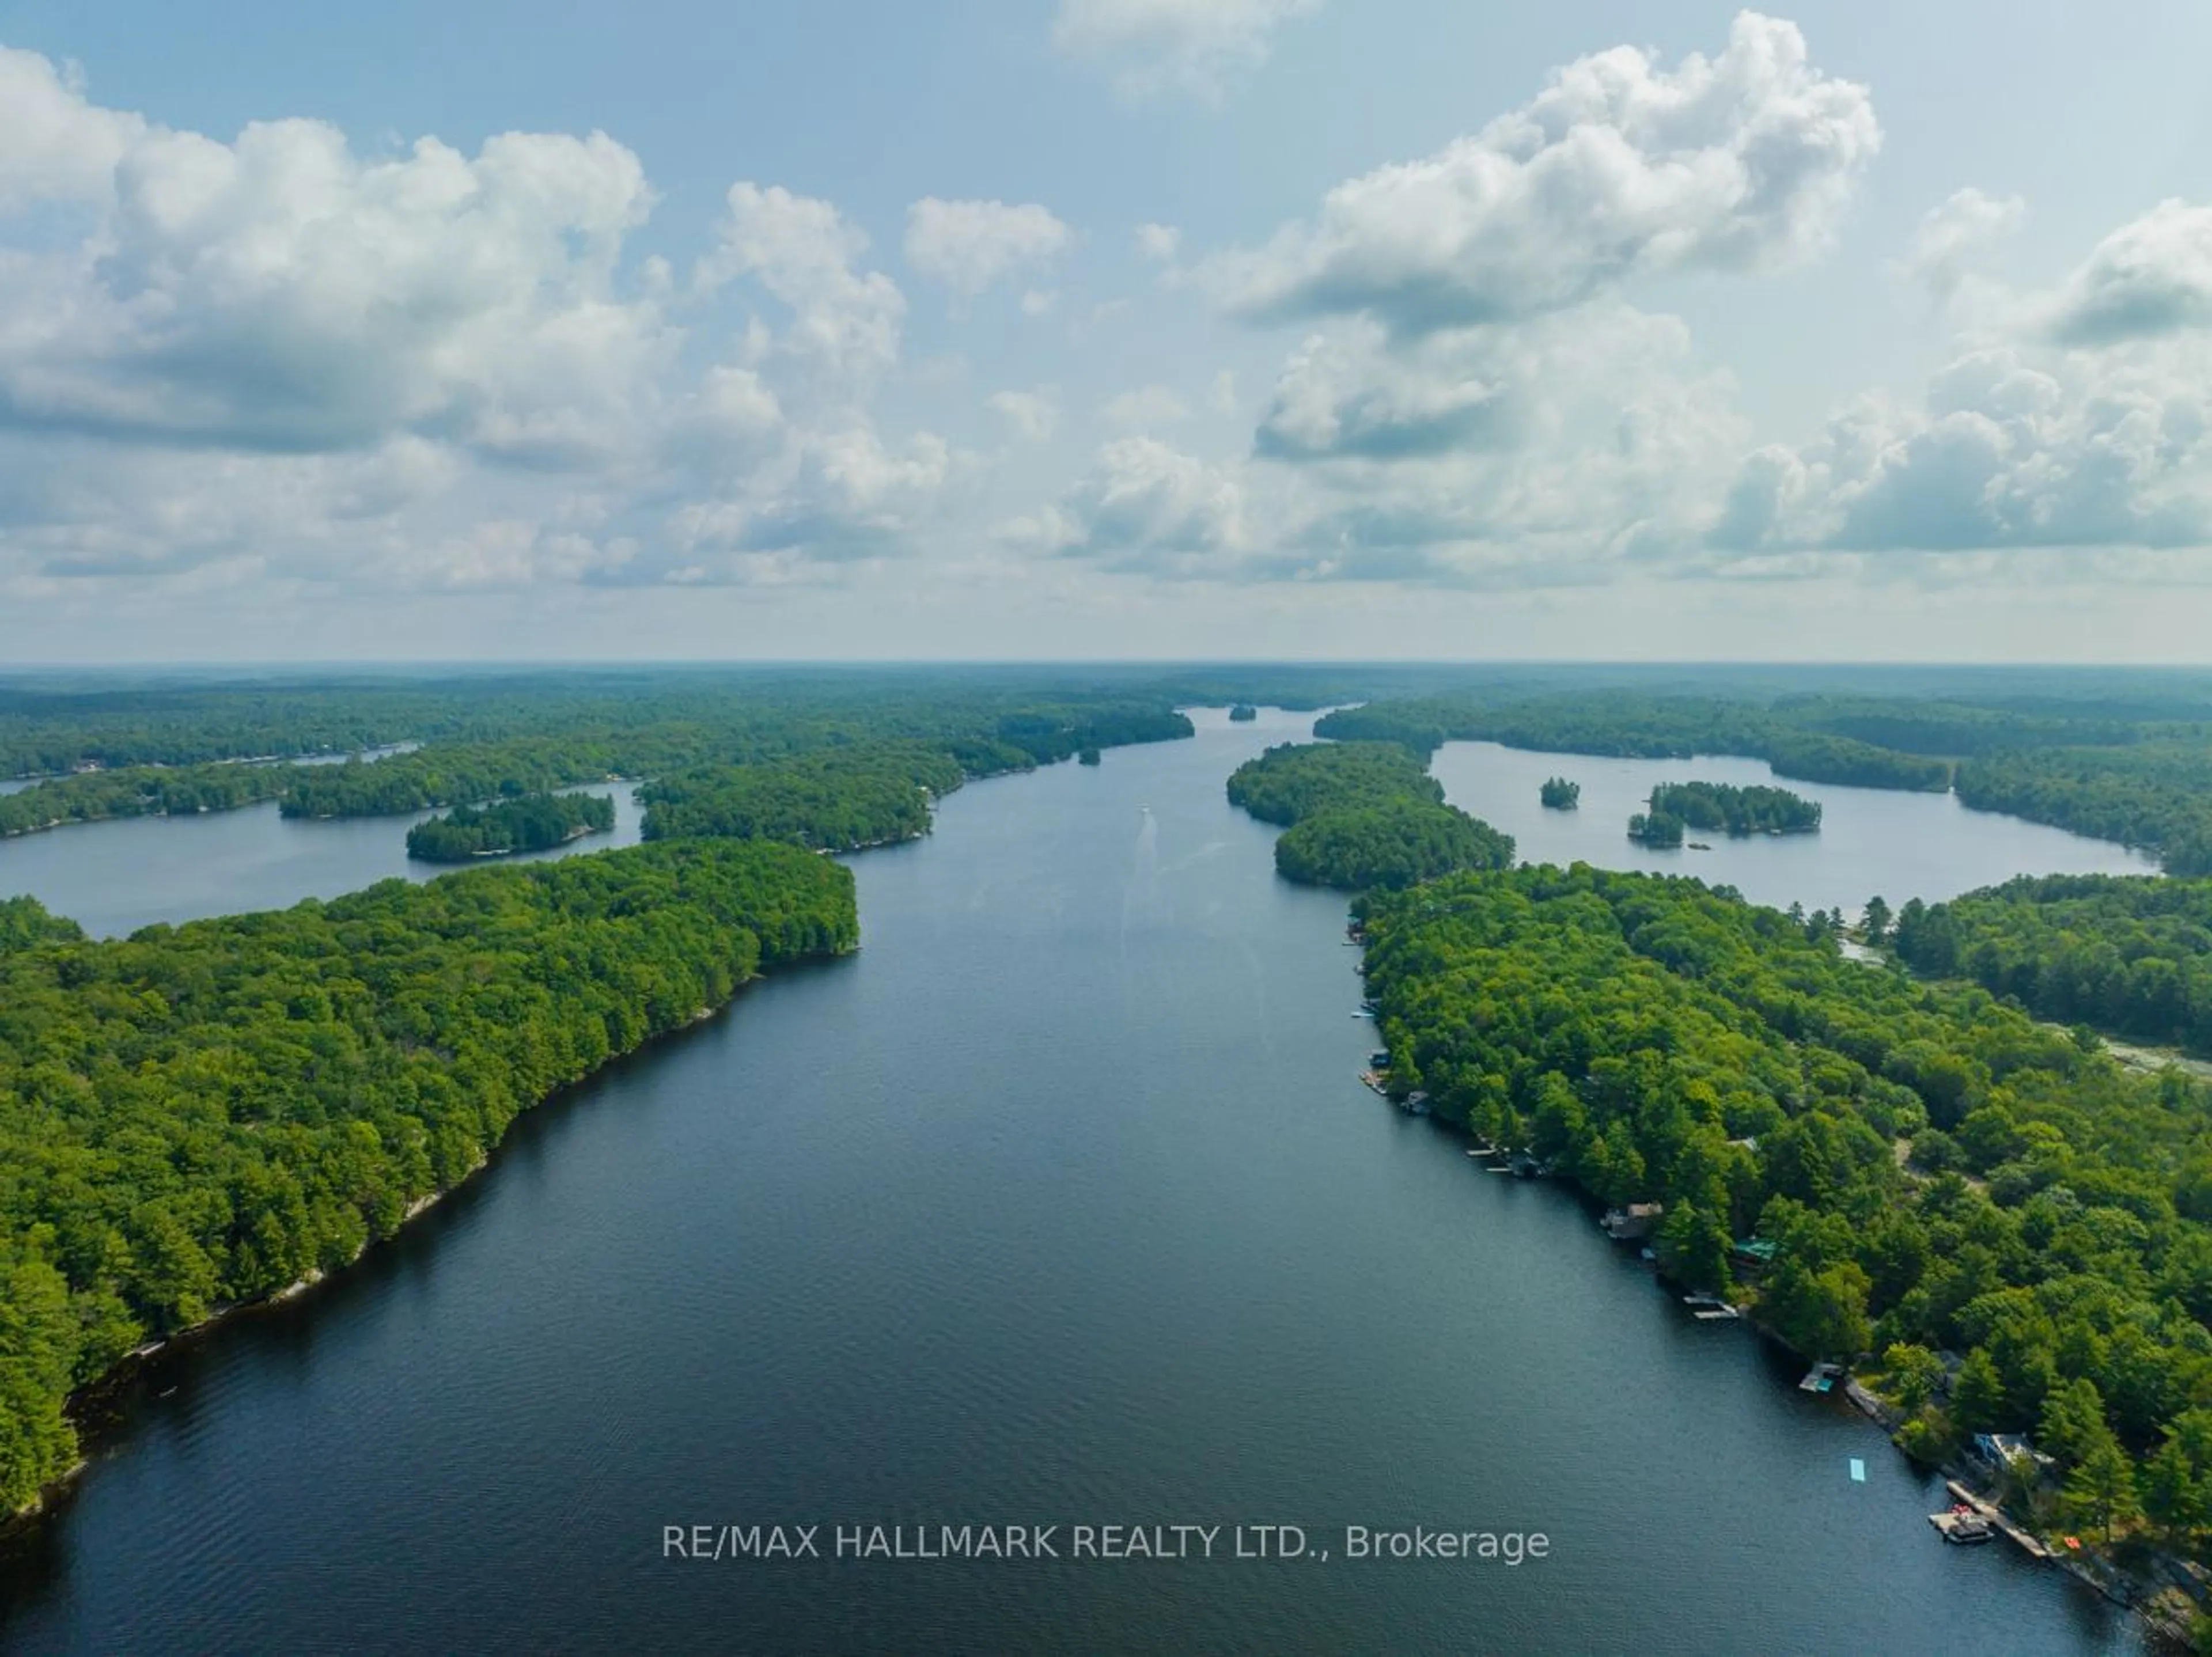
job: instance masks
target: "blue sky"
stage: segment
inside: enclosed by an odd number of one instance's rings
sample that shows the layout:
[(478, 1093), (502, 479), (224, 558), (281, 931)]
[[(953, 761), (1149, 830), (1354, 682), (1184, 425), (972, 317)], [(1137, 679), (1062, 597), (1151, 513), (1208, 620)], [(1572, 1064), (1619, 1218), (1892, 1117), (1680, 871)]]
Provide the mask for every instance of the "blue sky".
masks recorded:
[(2212, 15), (2183, 3), (2130, 7), (2124, 26), (2076, 7), (1568, 5), (1506, 9), (1419, 0), (1003, 0), (962, 6), (226, 5), (216, 27), (181, 8), (0, 3), (0, 662), (301, 658), (1334, 656), (2212, 660), (2212, 102), (2200, 92)]

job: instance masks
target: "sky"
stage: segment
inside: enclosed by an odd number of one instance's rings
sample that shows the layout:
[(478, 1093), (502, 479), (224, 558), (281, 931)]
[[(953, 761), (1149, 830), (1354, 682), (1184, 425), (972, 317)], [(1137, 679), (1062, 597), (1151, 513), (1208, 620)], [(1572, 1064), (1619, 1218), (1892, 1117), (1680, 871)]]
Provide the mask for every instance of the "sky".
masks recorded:
[(822, 0), (812, 5), (390, 0), (374, 7), (0, 0), (0, 665), (281, 660), (1535, 659), (2212, 663), (2212, 9), (2186, 1), (1802, 4), (1767, 14), (1695, 3), (1480, 7), (1458, 0)]

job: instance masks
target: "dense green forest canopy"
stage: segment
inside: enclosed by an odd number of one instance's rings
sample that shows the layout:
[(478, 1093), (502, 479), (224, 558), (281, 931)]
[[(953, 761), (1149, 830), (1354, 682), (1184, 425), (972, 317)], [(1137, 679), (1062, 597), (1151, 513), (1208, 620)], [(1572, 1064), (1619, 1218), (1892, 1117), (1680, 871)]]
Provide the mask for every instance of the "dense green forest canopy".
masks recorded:
[(1685, 825), (1681, 818), (1662, 810), (1631, 814), (1626, 828), (1627, 837), (1654, 849), (1671, 849), (1681, 847), (1685, 839)]
[(1787, 790), (1763, 786), (1741, 786), (1701, 781), (1658, 784), (1649, 797), (1652, 812), (1674, 817), (1692, 829), (1722, 831), (1732, 835), (1813, 832), (1820, 826), (1822, 806)]
[(1131, 701), (1160, 708), (1172, 705), (1166, 693), (1131, 676), (1054, 674), (1043, 670), (683, 669), (596, 667), (556, 673), (526, 671), (502, 674), (333, 676), (317, 679), (58, 683), (0, 681), (0, 777), (65, 774), (83, 764), (112, 768), (349, 753), (409, 741), (466, 747), (559, 735), (604, 737), (641, 728), (719, 730), (766, 738), (802, 723), (854, 731), (879, 724), (889, 705), (904, 701), (918, 710), (1006, 711), (1026, 701)]
[[(927, 668), (647, 666), (545, 669), (287, 671), (206, 675), (98, 672), (0, 675), (0, 777), (61, 774), (85, 763), (110, 768), (348, 753), (396, 743), (483, 744), (520, 737), (653, 724), (721, 725), (746, 707), (778, 724), (804, 714), (864, 718), (889, 695), (936, 707), (952, 698), (1120, 700), (1165, 707), (1246, 703), (1306, 709), (1356, 701), (1508, 707), (1601, 696), (1645, 702), (1693, 697), (1772, 709), (1788, 723), (1900, 751), (1954, 756), (2015, 748), (2101, 744), (2149, 724), (2212, 723), (2212, 676), (2168, 670), (2049, 670), (1426, 664), (1246, 664), (1243, 665)], [(1906, 726), (1892, 723), (1899, 708), (1916, 708)]]
[(125, 942), (88, 943), (64, 937), (34, 907), (0, 912), (9, 935), (53, 934), (0, 950), (0, 1508), (17, 1508), (72, 1463), (76, 1450), (63, 1401), (143, 1340), (342, 1265), (482, 1162), (516, 1114), (653, 1036), (720, 1004), (763, 967), (851, 949), (858, 938), (852, 875), (840, 865), (783, 845), (693, 840), (547, 864), (473, 870), (421, 885), (391, 880), (335, 901), (142, 932)]
[[(290, 818), (352, 817), (487, 804), (618, 778), (664, 777), (698, 767), (754, 764), (860, 744), (924, 742), (953, 754), (969, 774), (981, 775), (1057, 762), (1087, 750), (1190, 736), (1190, 722), (1163, 698), (1000, 683), (994, 674), (963, 678), (854, 674), (703, 688), (652, 680), (627, 697), (603, 689), (584, 696), (546, 686), (500, 693), (469, 714), (425, 690), (398, 701), (397, 708), (421, 714), (433, 739), (414, 750), (310, 766), (230, 763), (144, 764), (56, 778), (0, 798), (0, 835), (117, 817), (230, 809), (275, 798)], [(239, 740), (237, 719), (210, 713), (198, 747)], [(191, 749), (189, 723), (170, 731), (173, 748)], [(52, 736), (57, 751), (84, 746), (65, 731)], [(364, 689), (371, 711), (386, 707), (380, 693)]]
[(1521, 749), (1652, 758), (1726, 753), (1764, 759), (1784, 778), (1887, 788), (1942, 790), (1954, 785), (1963, 803), (2160, 852), (2170, 873), (2212, 873), (2212, 699), (2199, 677), (2087, 677), (2072, 696), (2013, 683), (1967, 694), (1870, 695), (1828, 692), (1565, 690), (1534, 695), (1510, 687), (1380, 701), (1328, 714), (1316, 727), (1324, 737), (1396, 741), (1425, 756), (1445, 740), (1490, 740)]
[(502, 801), (484, 808), (460, 807), (410, 828), (405, 840), (409, 857), (433, 862), (465, 862), (477, 858), (545, 849), (590, 834), (612, 831), (617, 818), (612, 797), (590, 794), (535, 794)]
[(2048, 1019), (2110, 1030), (2136, 1041), (2212, 1055), (2212, 880), (2083, 876), (2021, 878), (1931, 907), (1910, 900), (1897, 915), (1893, 942), (1899, 957), (1926, 975), (1966, 977)]
[(951, 752), (971, 774), (988, 774), (1061, 761), (1085, 748), (1177, 739), (1193, 734), (1188, 717), (1161, 705), (1111, 699), (1053, 701), (1030, 695), (949, 695), (935, 702), (886, 692), (864, 706), (777, 714), (742, 712), (719, 724), (643, 725), (594, 736), (585, 731), (521, 739), (480, 749), (431, 748), (372, 763), (324, 767), (304, 772), (284, 796), (286, 815), (316, 816), (369, 815), (491, 798), (612, 777), (664, 776), (700, 766), (752, 764), (869, 743), (927, 743)]
[(2150, 740), (2112, 748), (2062, 748), (1994, 754), (1963, 763), (1955, 785), (1960, 800), (1970, 807), (2051, 822), (2085, 834), (2159, 851), (2166, 871), (2175, 875), (2212, 875), (2212, 737)]
[(43, 943), (79, 942), (84, 934), (75, 921), (50, 914), (36, 899), (26, 895), (9, 898), (0, 898), (0, 951), (26, 948)]
[[(1243, 702), (1311, 709), (1347, 701), (1423, 693), (1491, 675), (1463, 665), (1259, 664), (1232, 666), (592, 666), (561, 670), (283, 672), (228, 676), (98, 673), (0, 676), (0, 778), (63, 775), (84, 764), (110, 768), (347, 754), (406, 742), (472, 747), (560, 734), (605, 733), (645, 725), (774, 729), (806, 719), (844, 726), (848, 736), (922, 737), (927, 712), (965, 704), (974, 715), (997, 715), (1024, 703), (1127, 703), (1158, 709)], [(882, 726), (885, 704), (903, 701), (925, 716), (900, 731)], [(1546, 671), (1511, 670), (1514, 683), (1549, 683)]]
[(1580, 783), (1556, 776), (1546, 780), (1540, 786), (1540, 804), (1547, 809), (1569, 810), (1579, 809)]
[(291, 767), (211, 763), (174, 768), (148, 766), (88, 773), (46, 781), (0, 797), (0, 835), (12, 836), (81, 822), (135, 816), (177, 815), (231, 810), (278, 797), (295, 774)]
[[(2167, 671), (1408, 665), (1257, 665), (1174, 669), (625, 669), (224, 681), (43, 677), (0, 681), (0, 776), (58, 774), (91, 763), (114, 775), (62, 779), (58, 792), (0, 806), (0, 834), (149, 811), (217, 810), (285, 794), (290, 813), (308, 817), (413, 812), (623, 777), (665, 776), (696, 765), (747, 763), (845, 743), (910, 739), (999, 744), (994, 724), (1026, 706), (1069, 711), (1116, 703), (1168, 719), (1177, 705), (1240, 702), (1309, 708), (1374, 698), (1325, 720), (1320, 735), (1403, 742), (1425, 754), (1448, 737), (1492, 739), (1526, 748), (1657, 757), (1723, 752), (1765, 758), (1783, 777), (1895, 788), (1959, 789), (1966, 803), (2160, 850), (2174, 872), (2212, 872), (2212, 678)], [(389, 771), (346, 765), (327, 777), (253, 765), (226, 776), (173, 774), (213, 762), (337, 753), (411, 740), (427, 751)], [(1098, 731), (1066, 744), (1065, 755), (1137, 738)]]
[[(1931, 1457), (1969, 1430), (2031, 1431), (2070, 1474), (2094, 1458), (2118, 1466), (2156, 1523), (2201, 1553), (2212, 1525), (2212, 1097), (2179, 1072), (2132, 1077), (2098, 1051), (1966, 985), (1923, 982), (1840, 956), (1832, 937), (1686, 878), (1599, 872), (1580, 865), (1459, 877), (1359, 901), (1394, 1087), (1425, 1089), (1434, 1109), (1499, 1143), (1531, 1148), (1606, 1202), (1664, 1205), (1656, 1249), (1680, 1281), (1757, 1297), (1760, 1318), (1804, 1353), (1847, 1359), (1871, 1353), (1915, 1383), (1908, 1446)], [(1758, 1236), (1776, 1246), (1772, 1266), (1740, 1285), (1731, 1241)], [(1934, 1353), (1966, 1355), (1946, 1390)]]
[(642, 832), (647, 840), (702, 835), (781, 840), (815, 848), (845, 851), (917, 837), (931, 828), (932, 801), (961, 786), (965, 774), (962, 762), (946, 750), (917, 744), (871, 745), (752, 766), (708, 767), (684, 773), (640, 791), (648, 808)]
[(1327, 809), (1299, 821), (1277, 840), (1274, 854), (1277, 871), (1290, 880), (1353, 891), (1400, 888), (1463, 870), (1502, 868), (1511, 865), (1516, 847), (1513, 838), (1451, 806), (1401, 796), (1380, 804)]
[(1275, 867), (1286, 879), (1357, 891), (1376, 886), (1395, 888), (1459, 870), (1509, 866), (1516, 850), (1512, 838), (1443, 803), (1442, 785), (1426, 774), (1425, 762), (1395, 744), (1279, 744), (1237, 769), (1226, 784), (1229, 800), (1263, 821), (1290, 825), (1275, 844)]
[(1332, 807), (1372, 804), (1399, 796), (1442, 804), (1443, 785), (1426, 774), (1425, 761), (1390, 743), (1278, 744), (1235, 770), (1227, 782), (1228, 800), (1261, 821), (1285, 827)]

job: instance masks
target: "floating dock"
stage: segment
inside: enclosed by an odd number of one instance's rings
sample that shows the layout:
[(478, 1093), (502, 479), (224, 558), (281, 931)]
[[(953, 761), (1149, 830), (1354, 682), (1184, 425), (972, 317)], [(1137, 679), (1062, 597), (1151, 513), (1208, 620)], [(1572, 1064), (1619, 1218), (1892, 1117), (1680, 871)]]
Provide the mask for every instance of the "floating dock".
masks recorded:
[(1813, 1393), (1824, 1394), (1829, 1393), (1843, 1373), (1841, 1366), (1824, 1363), (1814, 1365), (1799, 1382), (1799, 1390)]
[(2033, 1557), (2039, 1560), (2051, 1558), (2051, 1551), (2042, 1542), (2007, 1518), (1998, 1508), (1970, 1490), (1956, 1479), (1947, 1481), (1947, 1489), (1956, 1502), (1972, 1509), (1972, 1513), (2020, 1546)]
[(1929, 1521), (1948, 1542), (1961, 1545), (1982, 1544), (1994, 1539), (1996, 1528), (1977, 1513), (1962, 1514), (1954, 1510), (1929, 1515)]

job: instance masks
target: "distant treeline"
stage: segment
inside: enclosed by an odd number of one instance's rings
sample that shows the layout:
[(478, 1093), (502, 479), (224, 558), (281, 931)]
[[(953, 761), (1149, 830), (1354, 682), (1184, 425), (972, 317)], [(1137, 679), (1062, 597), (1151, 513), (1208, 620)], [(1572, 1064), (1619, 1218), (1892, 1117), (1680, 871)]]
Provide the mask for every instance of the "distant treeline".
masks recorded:
[(2212, 1056), (2212, 880), (2081, 876), (2021, 878), (1934, 906), (1908, 901), (1897, 915), (1892, 940), (1899, 956), (1917, 971), (1931, 976), (1970, 978), (1992, 992), (2014, 999), (2041, 1017), (2109, 1030), (2136, 1041)]
[[(649, 695), (628, 707), (591, 703), (575, 709), (576, 725), (483, 741), (434, 741), (411, 752), (318, 766), (220, 764), (136, 767), (53, 779), (0, 798), (0, 835), (115, 817), (223, 810), (276, 798), (285, 816), (310, 819), (404, 814), (451, 807), (474, 807), (617, 778), (670, 775), (700, 767), (752, 764), (858, 745), (923, 742), (952, 756), (969, 774), (991, 774), (1068, 758), (1085, 750), (1188, 737), (1193, 730), (1187, 717), (1159, 701), (980, 690), (963, 685), (936, 691), (858, 675), (821, 689), (763, 699), (678, 700), (678, 719)], [(552, 725), (572, 700), (550, 695), (531, 719)], [(526, 723), (522, 712), (508, 711), (506, 723)]]
[(2156, 851), (2172, 874), (2212, 873), (2212, 707), (2201, 694), (2068, 698), (2017, 691), (1982, 702), (1929, 698), (1797, 694), (1765, 698), (1620, 690), (1542, 695), (1449, 693), (1378, 702), (1329, 714), (1316, 725), (1317, 735), (1344, 739), (1396, 741), (1425, 756), (1445, 740), (1487, 740), (1534, 750), (1652, 758), (1734, 754), (1767, 760), (1778, 776), (1898, 790), (1955, 790), (1964, 804)]
[(483, 808), (463, 806), (410, 828), (406, 837), (407, 855), (420, 861), (465, 862), (477, 858), (550, 848), (588, 834), (611, 831), (617, 817), (612, 798), (589, 794), (535, 794), (502, 801)]
[(211, 763), (176, 768), (153, 766), (88, 773), (47, 781), (0, 797), (0, 835), (15, 835), (76, 823), (137, 816), (184, 815), (235, 809), (278, 797), (301, 768), (279, 766)]
[(63, 1401), (142, 1342), (343, 1265), (479, 1164), (518, 1113), (622, 1053), (720, 1004), (763, 967), (851, 949), (858, 938), (852, 875), (841, 865), (787, 846), (695, 841), (546, 864), (474, 870), (421, 885), (390, 880), (349, 896), (271, 913), (146, 929), (127, 941), (84, 943), (15, 905), (0, 920), (13, 944), (0, 951), (0, 1509), (21, 1507), (76, 1459)]
[(1960, 801), (1970, 806), (2055, 824), (2085, 834), (2159, 852), (2166, 871), (2181, 876), (2212, 874), (2212, 739), (2148, 741), (2110, 748), (2072, 748), (1995, 755), (1961, 765), (1955, 785)]
[(1263, 821), (1290, 825), (1275, 844), (1275, 867), (1286, 879), (1350, 890), (1401, 888), (1458, 870), (1508, 867), (1514, 855), (1513, 838), (1443, 802), (1443, 787), (1409, 752), (1394, 744), (1280, 744), (1237, 769), (1226, 785), (1230, 800)]

